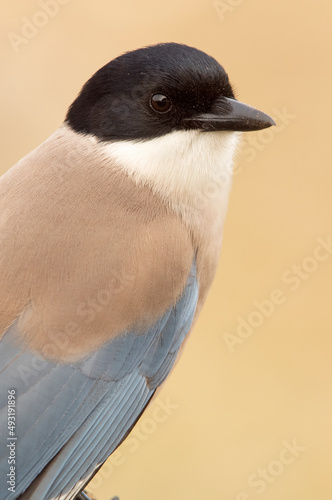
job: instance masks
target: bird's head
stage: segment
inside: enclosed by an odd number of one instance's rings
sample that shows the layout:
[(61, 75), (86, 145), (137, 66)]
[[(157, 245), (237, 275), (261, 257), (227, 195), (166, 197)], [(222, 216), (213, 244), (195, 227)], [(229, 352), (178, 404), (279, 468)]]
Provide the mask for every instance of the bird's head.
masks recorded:
[(227, 74), (222, 66), (213, 58), (201, 51), (185, 45), (173, 43), (164, 43), (129, 52), (113, 60), (94, 74), (83, 87), (81, 92), (69, 109), (65, 124), (82, 137), (86, 136), (94, 146), (94, 154), (101, 154), (114, 165), (127, 173), (138, 183), (147, 185), (164, 198), (179, 212), (183, 213), (183, 206), (200, 206), (196, 199), (205, 197), (205, 192), (211, 190), (211, 186), (227, 199), (232, 175), (232, 161), (238, 142), (239, 132), (257, 130), (271, 126), (275, 122), (267, 115), (236, 100)]
[(274, 121), (266, 114), (236, 100), (227, 74), (222, 66), (212, 57), (197, 49), (177, 43), (163, 43), (126, 53), (108, 63), (93, 75), (84, 86), (80, 94), (70, 107), (66, 120), (75, 131), (92, 134), (104, 141), (117, 140), (151, 139), (179, 130), (222, 131), (249, 131), (262, 129), (273, 125)]

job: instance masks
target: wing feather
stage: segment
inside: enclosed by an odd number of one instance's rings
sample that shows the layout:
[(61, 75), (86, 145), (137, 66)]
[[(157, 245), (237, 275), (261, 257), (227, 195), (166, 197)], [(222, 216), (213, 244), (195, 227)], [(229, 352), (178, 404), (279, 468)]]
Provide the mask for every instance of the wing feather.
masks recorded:
[[(192, 324), (198, 297), (198, 286), (196, 276), (196, 266), (194, 262), (185, 289), (177, 303), (171, 308), (145, 333), (133, 329), (122, 334), (79, 362), (71, 364), (57, 364), (25, 349), (17, 339), (17, 322), (11, 326), (0, 342), (0, 360), (4, 363), (1, 374), (2, 387), (15, 388), (17, 396), (17, 461), (18, 479), (15, 498), (34, 500), (70, 500), (79, 492), (96, 470), (118, 446), (135, 423), (150, 400), (155, 390), (165, 379), (172, 367), (179, 349)], [(6, 439), (7, 435), (6, 400), (6, 391), (2, 391), (0, 403), (0, 431), (1, 435), (0, 466), (1, 482), (7, 473)], [(7, 499), (7, 488), (3, 487), (0, 492), (0, 500)]]

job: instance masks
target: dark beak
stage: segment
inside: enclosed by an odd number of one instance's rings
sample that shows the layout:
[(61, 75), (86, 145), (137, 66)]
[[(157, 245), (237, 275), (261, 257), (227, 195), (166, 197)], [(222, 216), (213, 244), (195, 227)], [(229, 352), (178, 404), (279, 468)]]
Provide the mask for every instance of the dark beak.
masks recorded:
[(271, 126), (276, 125), (275, 121), (268, 115), (248, 105), (231, 98), (222, 97), (215, 103), (211, 112), (192, 116), (194, 117), (184, 119), (185, 127), (191, 129), (201, 129), (205, 131), (254, 131), (263, 129)]

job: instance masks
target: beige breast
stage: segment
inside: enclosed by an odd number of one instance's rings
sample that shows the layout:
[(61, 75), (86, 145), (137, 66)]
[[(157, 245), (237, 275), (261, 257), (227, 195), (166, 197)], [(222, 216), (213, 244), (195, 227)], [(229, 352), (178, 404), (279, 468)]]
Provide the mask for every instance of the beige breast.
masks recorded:
[(141, 331), (156, 321), (178, 298), (184, 288), (192, 262), (196, 258), (199, 287), (199, 300), (196, 317), (204, 301), (216, 271), (220, 251), (223, 225), (231, 181), (231, 161), (236, 141), (234, 136), (223, 133), (200, 134), (179, 132), (145, 143), (120, 143), (101, 145), (96, 138), (77, 134), (64, 124), (44, 143), (20, 161), (0, 179), (0, 336), (18, 317), (20, 334), (28, 347), (42, 353), (46, 358), (67, 361), (76, 360), (115, 336), (133, 327)]
[(95, 144), (89, 144), (83, 136), (75, 141), (60, 129), (51, 138), (13, 167), (0, 181), (0, 334), (4, 333), (10, 324), (19, 316), (19, 328), (26, 345), (48, 358), (67, 361), (76, 359), (134, 325), (142, 330), (156, 320), (176, 301), (184, 287), (194, 256), (193, 240), (189, 230), (180, 217), (146, 186), (138, 186), (124, 173), (119, 171), (105, 158), (97, 155)]

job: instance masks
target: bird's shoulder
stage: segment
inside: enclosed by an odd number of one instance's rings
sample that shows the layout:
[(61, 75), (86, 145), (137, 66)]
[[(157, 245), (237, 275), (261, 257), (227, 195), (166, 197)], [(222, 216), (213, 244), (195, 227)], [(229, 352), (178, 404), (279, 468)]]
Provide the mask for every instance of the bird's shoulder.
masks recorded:
[[(134, 325), (143, 330), (159, 318), (170, 306), (174, 305), (184, 289), (194, 258), (195, 251), (190, 233), (179, 217), (156, 195), (147, 186), (139, 186), (128, 176), (100, 156), (94, 143), (83, 141), (73, 145), (59, 132), (19, 162), (0, 181), (0, 272), (0, 335), (18, 316), (20, 327), (30, 346), (39, 349), (45, 342), (44, 331), (59, 332), (70, 331), (73, 345), (65, 352), (85, 353)], [(75, 329), (79, 330), (79, 335), (71, 334)]]

